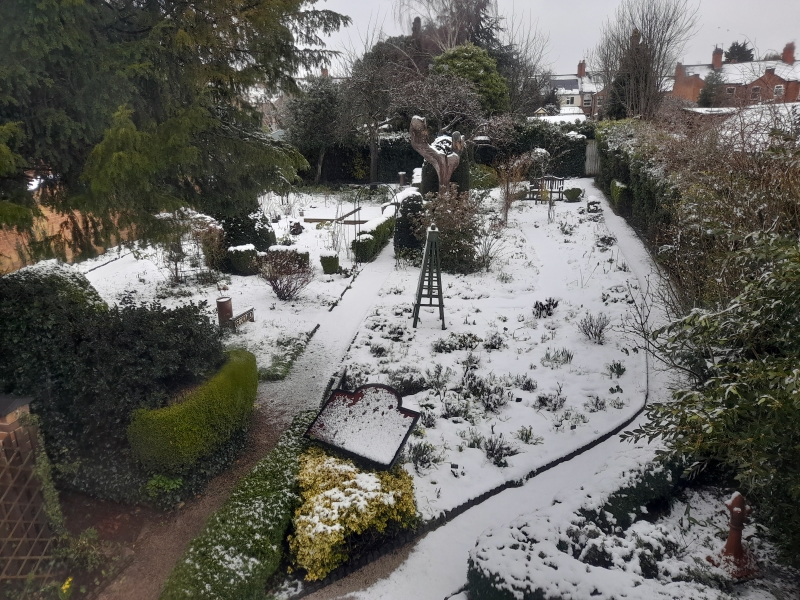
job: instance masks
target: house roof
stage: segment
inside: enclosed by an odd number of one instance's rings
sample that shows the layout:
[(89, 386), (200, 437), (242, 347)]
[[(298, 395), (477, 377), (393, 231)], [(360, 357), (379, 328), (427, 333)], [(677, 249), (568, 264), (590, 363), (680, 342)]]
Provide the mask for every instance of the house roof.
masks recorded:
[(550, 78), (551, 83), (559, 95), (576, 95), (584, 93), (595, 93), (602, 89), (602, 86), (597, 79), (590, 74), (581, 78), (576, 74), (566, 74), (564, 75), (555, 75)]
[(544, 121), (557, 124), (564, 123), (575, 123), (576, 121), (581, 122), (586, 121), (586, 117), (582, 110), (579, 114), (563, 114), (563, 106), (562, 108), (562, 114), (550, 116), (541, 116), (529, 117), (526, 119), (530, 122), (539, 121)]
[[(747, 84), (756, 80), (763, 76), (767, 69), (775, 69), (775, 75), (787, 81), (800, 81), (800, 61), (796, 61), (791, 65), (779, 60), (771, 60), (767, 61), (757, 61), (742, 63), (726, 63), (716, 72), (720, 74), (724, 83), (733, 84)], [(701, 64), (699, 65), (683, 65), (686, 76), (698, 75), (704, 81), (710, 73), (715, 72), (711, 64)]]
[(772, 142), (775, 131), (780, 131), (795, 137), (800, 137), (800, 101), (790, 103), (776, 103), (752, 105), (740, 109), (734, 110), (733, 114), (725, 119), (720, 128), (720, 137), (730, 142), (738, 149), (742, 151), (760, 151), (766, 149)]

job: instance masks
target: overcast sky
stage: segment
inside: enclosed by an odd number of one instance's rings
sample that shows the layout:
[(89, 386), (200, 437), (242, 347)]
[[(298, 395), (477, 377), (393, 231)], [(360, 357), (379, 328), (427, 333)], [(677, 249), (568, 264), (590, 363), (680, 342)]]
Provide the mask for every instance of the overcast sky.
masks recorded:
[[(798, 45), (797, 58), (800, 59), (800, 0), (700, 0), (699, 5), (699, 26), (698, 31), (684, 53), (684, 64), (709, 63), (715, 43), (725, 48), (734, 40), (742, 41), (747, 40), (757, 49), (757, 56), (772, 51), (780, 52), (788, 41), (793, 41)], [(578, 63), (597, 42), (601, 23), (614, 12), (619, 0), (498, 0), (501, 15), (518, 22), (527, 23), (549, 36), (548, 61), (556, 74), (574, 73)], [(332, 49), (363, 48), (363, 40), (368, 33), (381, 28), (390, 36), (410, 32), (410, 25), (401, 26), (396, 22), (393, 12), (393, 0), (325, 0), (317, 5), (352, 17), (353, 25), (329, 39), (328, 47)]]

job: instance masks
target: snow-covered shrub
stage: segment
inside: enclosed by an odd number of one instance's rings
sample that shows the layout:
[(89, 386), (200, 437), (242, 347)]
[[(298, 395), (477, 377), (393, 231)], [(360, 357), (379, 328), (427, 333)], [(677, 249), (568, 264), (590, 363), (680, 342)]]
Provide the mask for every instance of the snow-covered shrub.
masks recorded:
[(428, 428), (435, 428), (437, 422), (437, 418), (436, 414), (432, 411), (428, 409), (422, 409), (420, 412), (420, 422), (423, 427)]
[(502, 468), (508, 466), (507, 458), (519, 454), (519, 449), (504, 439), (503, 434), (491, 435), (485, 439), (483, 446), (484, 452), (486, 456), (494, 465)]
[(257, 274), (259, 271), (258, 258), (255, 246), (251, 244), (237, 246), (232, 246), (228, 248), (225, 256), (224, 271), (234, 274), (247, 276)]
[(545, 302), (537, 301), (534, 302), (533, 310), (533, 314), (536, 319), (541, 319), (547, 317), (552, 317), (559, 303), (559, 301), (553, 298), (547, 298)]
[(441, 401), (444, 397), (445, 393), (447, 389), (447, 385), (454, 373), (450, 367), (445, 368), (439, 363), (435, 363), (432, 369), (426, 369), (425, 377), (428, 385), (436, 393)]
[(568, 223), (564, 221), (559, 221), (559, 229), (562, 235), (570, 236), (575, 232), (576, 226)]
[(303, 434), (315, 416), (316, 412), (304, 412), (295, 417), (291, 425), (281, 436), (275, 448), (259, 461), (250, 473), (240, 480), (223, 506), (209, 518), (201, 533), (192, 541), (170, 574), (160, 598), (164, 600), (212, 599), (234, 600), (238, 598), (253, 597), (263, 592), (267, 581), (280, 566), (284, 540), (299, 500), (296, 490), (299, 465), (298, 458), (306, 446)]
[(381, 216), (364, 224), (360, 233), (352, 242), (351, 247), (355, 257), (358, 262), (368, 262), (374, 259), (393, 236), (395, 224), (395, 216)]
[(416, 441), (411, 440), (406, 444), (405, 455), (407, 462), (411, 462), (414, 466), (416, 472), (420, 473), (444, 461), (444, 450), (440, 451), (432, 444), (424, 440)]
[(474, 419), (469, 401), (452, 394), (446, 394), (442, 404), (441, 417), (445, 419), (460, 419), (471, 422), (475, 420)]
[(570, 364), (574, 357), (574, 353), (567, 348), (563, 348), (554, 350), (548, 347), (545, 352), (544, 356), (540, 360), (541, 364), (546, 367), (553, 369), (557, 368), (566, 364)]
[(566, 188), (563, 193), (565, 197), (567, 202), (578, 202), (581, 198), (585, 191), (581, 188)]
[(323, 271), (325, 275), (336, 274), (339, 270), (339, 259), (338, 254), (334, 253), (322, 253), (320, 256), (320, 260)]
[(493, 331), (488, 335), (483, 343), (483, 347), (488, 351), (497, 350), (505, 349), (508, 345), (502, 334), (497, 331)]
[(416, 223), (423, 211), (423, 200), (422, 195), (410, 189), (402, 191), (403, 196), (399, 199), (400, 203), (398, 214), (395, 225), (394, 242), (395, 256), (400, 257), (404, 254), (417, 252), (422, 248), (424, 240), (416, 236), (417, 227)]
[(260, 269), (259, 276), (267, 282), (279, 299), (285, 301), (295, 299), (300, 293), (313, 279), (313, 271), (308, 262), (308, 253), (299, 253), (295, 251), (280, 250), (276, 248), (267, 252), (260, 260)]
[(482, 449), (485, 441), (485, 436), (480, 433), (477, 429), (471, 427), (466, 430), (460, 430), (457, 435), (466, 441), (466, 447), (471, 448)]
[(259, 369), (259, 380), (264, 381), (276, 381), (283, 380), (288, 374), (294, 362), (302, 353), (310, 340), (311, 334), (301, 333), (297, 337), (281, 336), (276, 340), (275, 345), (276, 351), (271, 354), (271, 363), (269, 367), (263, 367)]
[(531, 392), (535, 391), (538, 387), (538, 382), (526, 374), (511, 376), (508, 380), (510, 385), (521, 389), (522, 391)]
[(578, 330), (589, 340), (600, 345), (604, 343), (606, 333), (610, 326), (611, 322), (610, 318), (604, 313), (595, 314), (589, 313), (577, 323)]
[(433, 351), (437, 353), (450, 353), (459, 350), (474, 350), (483, 340), (483, 339), (471, 333), (462, 333), (460, 334), (452, 333), (446, 338), (437, 340), (432, 346)]
[(597, 395), (591, 395), (589, 400), (584, 404), (584, 406), (588, 412), (593, 413), (602, 411), (606, 410), (607, 403), (606, 399), (602, 398)]
[(626, 368), (623, 362), (616, 360), (606, 365), (606, 368), (611, 378), (615, 376), (618, 378), (622, 376), (626, 372)]
[(566, 399), (562, 392), (562, 384), (558, 383), (556, 391), (548, 393), (542, 393), (538, 395), (535, 403), (535, 407), (537, 410), (544, 409), (554, 413), (564, 407)]
[(418, 368), (411, 366), (403, 366), (387, 372), (388, 385), (395, 389), (401, 397), (416, 394), (429, 388), (425, 377)]
[(542, 444), (545, 439), (541, 436), (534, 435), (532, 426), (524, 426), (515, 432), (515, 437), (524, 443), (531, 445), (535, 445)]
[(509, 402), (510, 395), (505, 388), (498, 380), (495, 375), (491, 373), (484, 378), (477, 375), (473, 372), (466, 378), (463, 393), (477, 400), (483, 407), (486, 412), (497, 413)]
[(370, 532), (383, 533), (390, 529), (407, 529), (416, 525), (416, 510), (412, 477), (399, 466), (389, 471), (365, 471), (358, 468), (352, 461), (331, 456), (319, 448), (311, 447), (299, 457), (300, 469), (297, 477), (303, 504), (295, 511), (294, 524), (295, 533), (288, 538), (294, 563), (306, 572), (305, 580), (319, 580), (349, 559), (348, 542), (350, 538)]
[(376, 342), (369, 343), (370, 351), (371, 355), (378, 358), (386, 356), (389, 352), (386, 346), (380, 343)]

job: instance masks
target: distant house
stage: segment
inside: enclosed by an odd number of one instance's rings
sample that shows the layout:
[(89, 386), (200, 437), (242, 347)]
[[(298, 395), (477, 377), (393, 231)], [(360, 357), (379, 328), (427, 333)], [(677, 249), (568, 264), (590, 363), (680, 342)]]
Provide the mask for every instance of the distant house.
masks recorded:
[(565, 108), (576, 108), (586, 116), (595, 115), (598, 111), (596, 95), (603, 88), (599, 76), (591, 73), (587, 73), (585, 60), (581, 60), (578, 65), (577, 73), (573, 74), (559, 75), (552, 76), (550, 80), (551, 84), (556, 90), (561, 106), (561, 114), (565, 114)]
[(795, 44), (791, 42), (785, 45), (780, 60), (765, 60), (740, 63), (723, 63), (723, 50), (717, 47), (712, 54), (712, 62), (708, 64), (689, 65), (677, 64), (672, 95), (676, 97), (694, 102), (698, 100), (700, 92), (706, 85), (706, 79), (713, 73), (717, 73), (722, 80), (723, 92), (722, 104), (726, 106), (738, 106), (768, 102), (796, 102), (800, 97), (800, 61), (795, 60)]

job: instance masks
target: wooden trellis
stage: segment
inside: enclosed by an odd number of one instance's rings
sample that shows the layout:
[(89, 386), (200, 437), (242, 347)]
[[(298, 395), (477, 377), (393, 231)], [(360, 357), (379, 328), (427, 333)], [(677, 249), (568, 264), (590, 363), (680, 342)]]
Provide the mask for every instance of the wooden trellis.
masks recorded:
[(427, 233), (423, 259), (413, 312), (413, 322), (412, 327), (416, 329), (419, 319), (420, 309), (424, 298), (429, 301), (423, 306), (438, 306), (439, 314), (442, 324), (442, 330), (446, 329), (445, 323), (442, 287), (438, 232), (435, 225), (431, 225)]
[(36, 437), (34, 432), (15, 421), (9, 423), (0, 418), (0, 582), (7, 580), (23, 580), (29, 578), (49, 578), (54, 576), (56, 561), (53, 555), (54, 545), (53, 533), (48, 525), (43, 495), (34, 468)]

